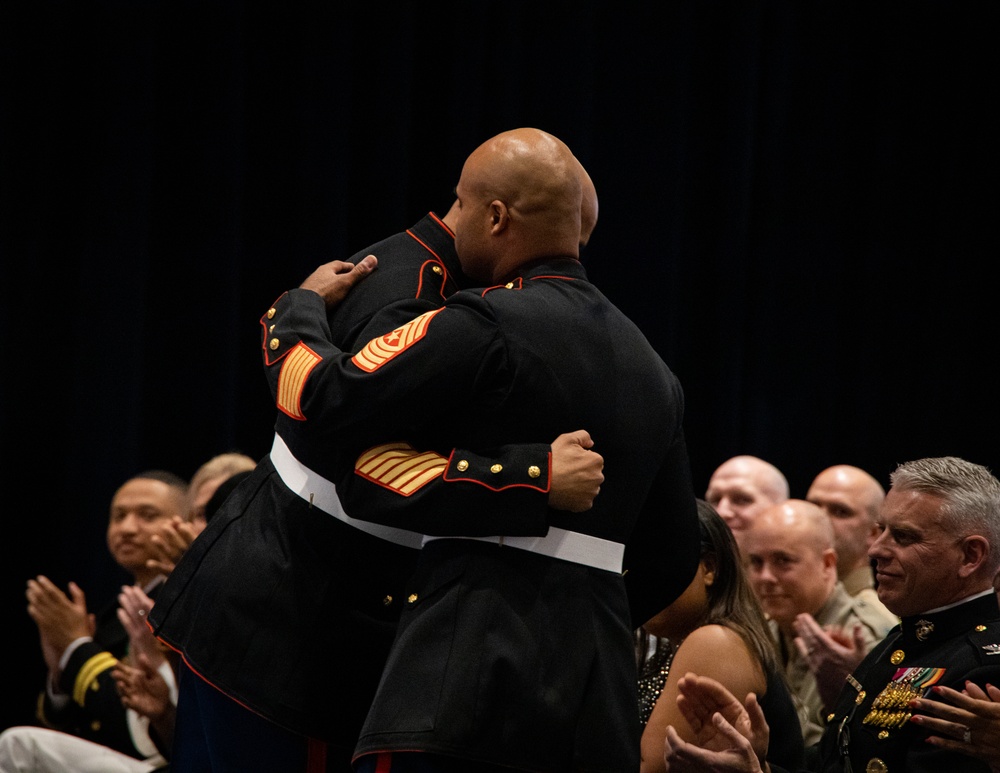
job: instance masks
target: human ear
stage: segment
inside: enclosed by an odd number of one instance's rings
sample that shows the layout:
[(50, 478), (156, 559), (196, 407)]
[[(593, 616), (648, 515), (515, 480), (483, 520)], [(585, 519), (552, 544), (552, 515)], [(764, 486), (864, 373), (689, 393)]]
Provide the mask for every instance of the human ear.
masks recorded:
[(715, 576), (717, 569), (717, 563), (713, 556), (707, 556), (702, 560), (703, 572), (703, 578), (705, 586), (709, 587), (714, 584)]
[(963, 562), (959, 569), (960, 576), (968, 576), (978, 571), (986, 559), (990, 552), (990, 545), (987, 539), (978, 535), (971, 535), (963, 540), (961, 548), (963, 552)]
[(510, 218), (510, 214), (506, 204), (500, 200), (495, 200), (491, 202), (489, 209), (490, 211), (490, 222), (491, 230), (494, 234), (498, 234), (507, 228)]

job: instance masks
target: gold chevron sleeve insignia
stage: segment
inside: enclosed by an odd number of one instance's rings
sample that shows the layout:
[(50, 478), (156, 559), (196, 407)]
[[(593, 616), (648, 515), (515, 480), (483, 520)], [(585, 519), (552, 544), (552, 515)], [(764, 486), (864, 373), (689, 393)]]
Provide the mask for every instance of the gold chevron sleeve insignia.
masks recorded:
[(277, 391), (277, 407), (294, 419), (304, 420), (305, 417), (301, 410), (301, 396), (307, 379), (312, 369), (323, 359), (308, 347), (300, 342), (289, 351), (283, 362), (279, 376)]
[(433, 452), (419, 452), (407, 443), (397, 442), (378, 446), (368, 450), (357, 459), (355, 466), (355, 473), (402, 496), (409, 496), (437, 478), (441, 477), (447, 468), (447, 458)]
[(98, 678), (102, 673), (115, 666), (118, 662), (111, 652), (101, 652), (87, 660), (78, 673), (74, 682), (73, 699), (82, 708), (85, 704), (86, 693), (88, 689), (95, 690), (99, 688)]
[(424, 336), (430, 320), (437, 314), (444, 310), (443, 307), (425, 313), (387, 334), (372, 340), (352, 358), (352, 362), (360, 369), (366, 372), (372, 372), (413, 345)]

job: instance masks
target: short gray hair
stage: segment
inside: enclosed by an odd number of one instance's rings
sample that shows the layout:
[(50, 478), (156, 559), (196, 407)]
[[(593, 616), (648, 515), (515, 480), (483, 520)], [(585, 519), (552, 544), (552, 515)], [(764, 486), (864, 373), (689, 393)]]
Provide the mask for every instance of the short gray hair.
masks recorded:
[(1000, 482), (987, 467), (956, 457), (925, 458), (900, 464), (890, 476), (891, 486), (898, 491), (914, 491), (942, 497), (944, 503), (942, 514), (946, 525), (962, 536), (977, 534), (988, 538), (991, 548), (989, 562), (993, 572), (1000, 568)]

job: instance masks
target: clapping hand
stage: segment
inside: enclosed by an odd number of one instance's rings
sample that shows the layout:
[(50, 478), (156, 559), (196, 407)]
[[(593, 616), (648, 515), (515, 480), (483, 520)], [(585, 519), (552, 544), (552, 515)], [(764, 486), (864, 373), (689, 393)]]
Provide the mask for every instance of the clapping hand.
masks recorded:
[(150, 537), (150, 542), (158, 554), (156, 558), (151, 558), (146, 561), (146, 566), (163, 574), (170, 574), (177, 562), (187, 549), (201, 530), (196, 524), (184, 520), (179, 516), (173, 516), (162, 530)]
[(137, 656), (134, 665), (120, 661), (113, 667), (112, 672), (122, 703), (125, 707), (131, 709), (155, 722), (164, 719), (173, 708), (169, 685), (157, 669), (144, 654)]
[(832, 626), (822, 628), (809, 613), (798, 614), (793, 624), (796, 632), (795, 645), (815, 677), (820, 697), (825, 707), (834, 707), (847, 676), (855, 670), (867, 653), (862, 626), (857, 623), (850, 634), (840, 628)]
[(81, 588), (71, 581), (68, 586), (69, 596), (42, 574), (27, 582), (26, 596), (28, 603), (27, 611), (38, 627), (43, 657), (51, 675), (55, 678), (59, 672), (59, 661), (63, 653), (72, 642), (83, 637), (92, 637), (96, 629), (96, 621), (94, 615), (88, 612), (85, 595)]
[(995, 773), (1000, 773), (1000, 689), (988, 683), (984, 689), (971, 682), (967, 682), (962, 692), (943, 686), (935, 686), (931, 692), (936, 700), (928, 698), (917, 698), (910, 702), (909, 708), (920, 713), (912, 715), (910, 722), (932, 733), (926, 740), (935, 746), (968, 755), (986, 762)]
[(673, 727), (668, 727), (665, 743), (665, 760), (668, 770), (677, 773), (700, 771), (716, 771), (720, 773), (757, 773), (767, 769), (766, 757), (769, 740), (769, 729), (755, 695), (749, 694), (744, 705), (717, 680), (686, 673), (678, 682), (678, 707), (696, 734), (696, 743), (688, 743), (682, 740)]
[(146, 622), (146, 617), (154, 602), (137, 585), (123, 586), (119, 598), (118, 617), (129, 637), (129, 652), (131, 658), (136, 659), (140, 656), (145, 656), (154, 669), (159, 667), (166, 659), (160, 644), (154, 636)]

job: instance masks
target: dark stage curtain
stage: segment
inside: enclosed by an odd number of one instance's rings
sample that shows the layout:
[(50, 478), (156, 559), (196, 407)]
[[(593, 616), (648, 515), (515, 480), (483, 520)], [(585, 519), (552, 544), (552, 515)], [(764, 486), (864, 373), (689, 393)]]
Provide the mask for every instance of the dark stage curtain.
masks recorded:
[(1, 590), (11, 670), (3, 701), (3, 725), (29, 720), (43, 671), (34, 625), (24, 611), (24, 580), (39, 573), (83, 586), (93, 606), (109, 602), (122, 580), (103, 543), (108, 504), (116, 486), (142, 468), (165, 467), (186, 477), (216, 452), (236, 449), (258, 457), (268, 451), (274, 413), (260, 368), (258, 319), (273, 299), (316, 267), (408, 226), (428, 210), (446, 211), (465, 156), (488, 136), (516, 126), (540, 126), (567, 141), (591, 172), (600, 196), (600, 220), (583, 260), (596, 283), (637, 322), (685, 385), (692, 474), (701, 494), (713, 468), (737, 452), (760, 455), (786, 471), (795, 497), (830, 463), (856, 463), (884, 482), (898, 461), (955, 454), (999, 470), (994, 265), (996, 261), (997, 7), (995, 2), (740, 2), (373, 3), (120, 0), (12, 0), (0, 6), (0, 233), (6, 324), (0, 394), (7, 501)]

